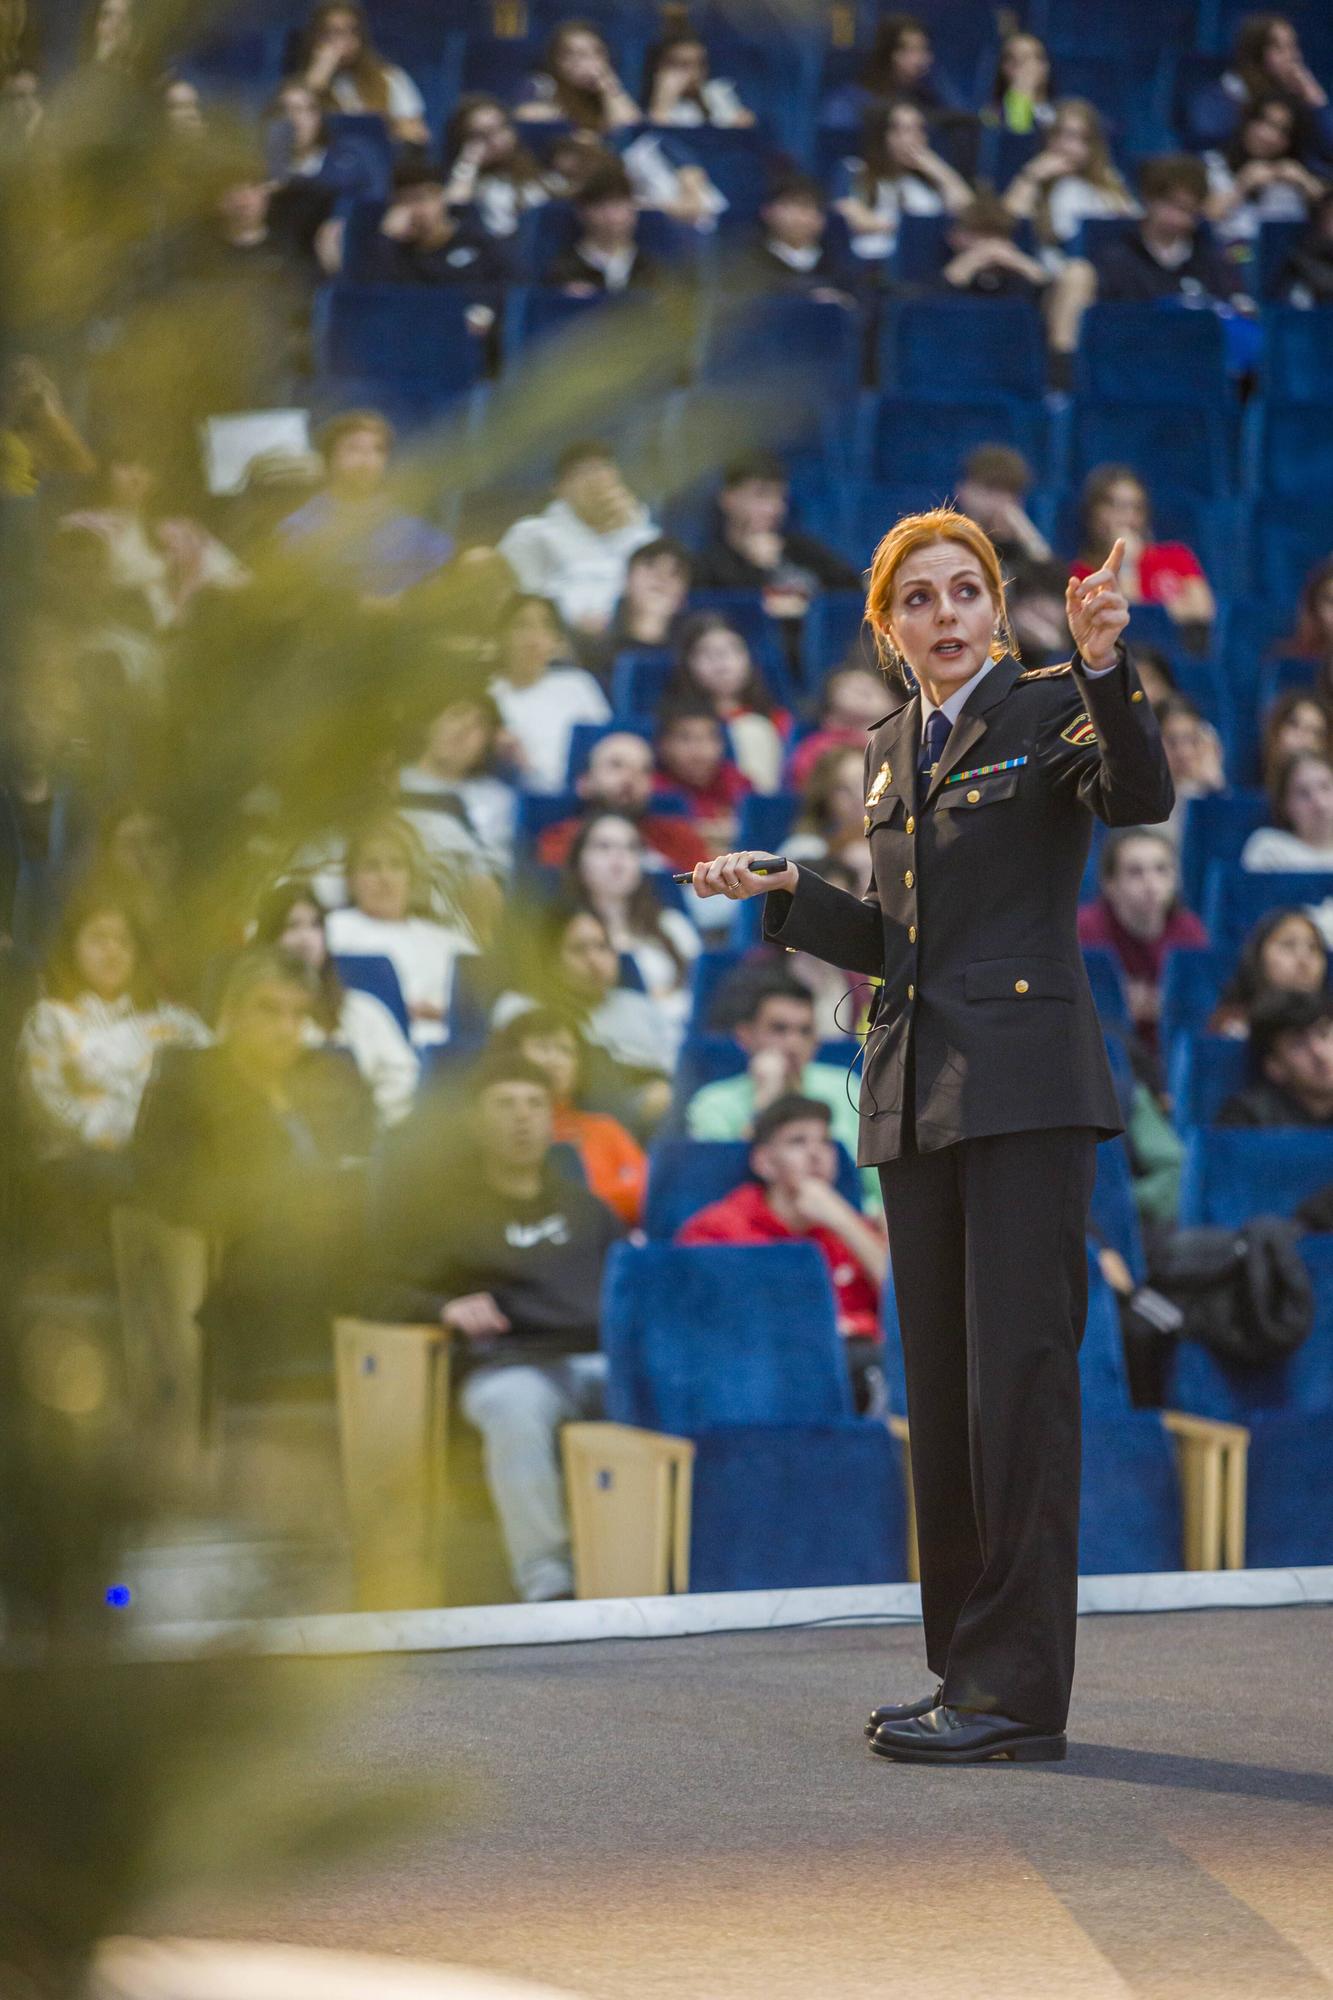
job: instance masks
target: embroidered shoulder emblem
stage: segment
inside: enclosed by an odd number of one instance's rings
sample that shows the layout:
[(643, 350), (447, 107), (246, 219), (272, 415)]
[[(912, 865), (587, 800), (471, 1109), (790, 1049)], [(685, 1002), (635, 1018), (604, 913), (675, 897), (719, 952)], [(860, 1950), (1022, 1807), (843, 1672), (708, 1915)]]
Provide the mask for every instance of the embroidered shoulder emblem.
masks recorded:
[(890, 765), (887, 761), (882, 763), (866, 797), (865, 803), (868, 808), (877, 805), (885, 790), (892, 781), (892, 773)]
[(1072, 671), (1070, 662), (1047, 667), (1026, 669), (1017, 676), (1014, 685), (1068, 675)]
[(1075, 747), (1083, 748), (1098, 741), (1095, 727), (1087, 711), (1081, 711), (1067, 727), (1060, 732), (1060, 738)]

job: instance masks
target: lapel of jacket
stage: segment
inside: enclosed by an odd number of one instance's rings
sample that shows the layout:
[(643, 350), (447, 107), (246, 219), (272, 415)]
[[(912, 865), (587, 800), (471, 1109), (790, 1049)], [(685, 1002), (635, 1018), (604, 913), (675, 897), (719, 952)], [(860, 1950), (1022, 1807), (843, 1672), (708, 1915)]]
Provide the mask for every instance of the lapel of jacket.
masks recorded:
[(954, 725), (927, 792), (925, 803), (933, 801), (949, 774), (958, 767), (985, 735), (989, 725), (989, 714), (1011, 689), (1021, 668), (1010, 654), (994, 665), (970, 694)]

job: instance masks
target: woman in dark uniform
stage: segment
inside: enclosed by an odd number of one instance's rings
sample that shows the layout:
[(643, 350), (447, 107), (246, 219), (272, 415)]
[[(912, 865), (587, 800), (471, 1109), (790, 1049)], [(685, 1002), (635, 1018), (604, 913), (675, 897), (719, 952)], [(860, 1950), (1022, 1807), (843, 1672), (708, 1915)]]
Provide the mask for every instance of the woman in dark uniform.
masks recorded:
[(767, 895), (765, 937), (884, 982), (863, 1059), (860, 1163), (878, 1166), (886, 1209), (906, 1370), (927, 1661), (940, 1686), (920, 1700), (874, 1710), (871, 1747), (894, 1760), (949, 1762), (1062, 1757), (1075, 1649), (1080, 1446), (1078, 1351), (1086, 1313), (1085, 1229), (1098, 1141), (1122, 1129), (1105, 1049), (1076, 937), (1076, 909), (1094, 814), (1113, 826), (1163, 821), (1174, 796), (1155, 721), (1119, 640), (1129, 614), (1118, 584), (1122, 542), (1092, 576), (1068, 584), (1067, 612), (1077, 651), (1068, 666), (1024, 671), (1012, 647), (999, 560), (986, 534), (967, 518), (946, 508), (902, 519), (878, 546), (870, 572), (866, 614), (896, 689), (894, 708), (871, 729), (864, 793), (874, 881), (862, 901), (792, 865), (778, 879), (753, 874), (754, 853), (728, 853), (694, 870), (698, 894)]

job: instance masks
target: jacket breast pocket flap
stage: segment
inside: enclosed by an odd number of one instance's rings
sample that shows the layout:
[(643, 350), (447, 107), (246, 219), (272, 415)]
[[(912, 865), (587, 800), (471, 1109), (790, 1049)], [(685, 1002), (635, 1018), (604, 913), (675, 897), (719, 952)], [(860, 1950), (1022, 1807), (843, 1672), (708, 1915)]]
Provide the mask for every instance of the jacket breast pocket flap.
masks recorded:
[(965, 996), (968, 1001), (1003, 1000), (1016, 1003), (1044, 999), (1058, 999), (1072, 1002), (1076, 996), (1076, 979), (1072, 969), (1059, 961), (1034, 958), (1015, 957), (971, 963), (965, 969)]
[(936, 808), (970, 811), (1013, 797), (1018, 787), (1020, 771), (1014, 770), (992, 776), (946, 782), (937, 795)]
[(866, 807), (867, 830), (872, 831), (878, 828), (896, 826), (901, 829), (906, 823), (906, 807), (903, 798), (895, 793), (886, 793), (872, 806)]

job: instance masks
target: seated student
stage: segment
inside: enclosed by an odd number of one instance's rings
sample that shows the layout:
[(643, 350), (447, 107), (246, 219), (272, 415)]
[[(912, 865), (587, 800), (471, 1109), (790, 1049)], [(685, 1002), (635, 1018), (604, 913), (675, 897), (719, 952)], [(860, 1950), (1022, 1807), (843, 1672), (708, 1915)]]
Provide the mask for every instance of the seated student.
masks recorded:
[(783, 846), (784, 853), (793, 860), (811, 864), (822, 875), (825, 862), (837, 859), (852, 876), (855, 895), (864, 895), (870, 886), (871, 871), (869, 845), (865, 834), (864, 773), (864, 747), (832, 747), (815, 763), (807, 778), (796, 824)]
[[(403, 159), (394, 169), (393, 192), (369, 253), (365, 278), (367, 282), (421, 286), (467, 286), (483, 290), (504, 284), (509, 274), (506, 259), (493, 238), (477, 220), (447, 203), (445, 172), (424, 156)], [(482, 302), (484, 310), (468, 322), (476, 335), (489, 332), (494, 313)], [(341, 260), (325, 263), (332, 276), (341, 268)]]
[(526, 211), (543, 205), (551, 198), (542, 167), (534, 154), (520, 139), (510, 113), (497, 97), (474, 91), (459, 98), (448, 121), (444, 137), (445, 199), (451, 208), (470, 207), (489, 236), (506, 241), (514, 236)]
[(1113, 162), (1101, 114), (1087, 99), (1067, 98), (1057, 103), (1041, 149), (1017, 173), (1004, 192), (1005, 205), (1016, 218), (1032, 220), (1044, 265), (1054, 274), (1068, 261), (1084, 221), (1137, 213), (1136, 204)]
[(335, 954), (386, 956), (394, 966), (410, 1019), (412, 1044), (417, 1050), (445, 1042), (449, 1035), (448, 1012), (457, 958), (474, 954), (478, 948), (472, 929), (458, 916), (446, 923), (429, 914), (430, 903), (424, 850), (410, 827), (397, 815), (387, 814), (361, 825), (347, 841), (346, 877), (350, 906), (330, 911), (327, 923), (328, 948)]
[(1139, 189), (1144, 211), (1139, 227), (1104, 247), (1097, 261), (1097, 297), (1104, 302), (1145, 303), (1174, 298), (1252, 307), (1243, 273), (1200, 230), (1208, 190), (1207, 173), (1202, 161), (1191, 154), (1180, 154), (1146, 159), (1139, 172)]
[(856, 568), (817, 539), (789, 526), (790, 477), (780, 458), (756, 452), (727, 464), (717, 498), (718, 523), (695, 565), (694, 584), (699, 589), (762, 591), (769, 615), (781, 618), (802, 617), (819, 589), (860, 589), (861, 577)]
[(543, 866), (560, 866), (566, 861), (576, 838), (591, 816), (604, 809), (617, 813), (636, 829), (644, 852), (645, 869), (666, 868), (678, 873), (693, 867), (698, 859), (711, 858), (711, 850), (687, 817), (679, 814), (654, 813), (648, 810), (654, 795), (652, 750), (644, 738), (627, 731), (614, 731), (594, 743), (587, 765), (574, 784), (584, 809), (578, 816), (562, 820), (543, 829), (537, 844), (537, 859)]
[(705, 612), (692, 615), (680, 629), (677, 661), (663, 699), (667, 707), (693, 701), (709, 704), (729, 731), (736, 764), (757, 792), (772, 793), (778, 789), (785, 739), (791, 732), (791, 717), (775, 705), (742, 634), (721, 614)]
[(520, 519), (504, 533), (497, 548), (512, 568), (522, 592), (550, 597), (570, 626), (581, 632), (603, 633), (609, 625), (625, 586), (629, 560), (638, 549), (660, 537), (645, 505), (628, 489), (610, 446), (590, 439), (567, 446), (556, 463), (554, 497), (541, 514)]
[(646, 55), (641, 96), (646, 121), (649, 125), (694, 128), (706, 125), (717, 129), (736, 129), (754, 127), (755, 114), (744, 106), (733, 83), (710, 75), (710, 59), (706, 41), (683, 19), (652, 45)]
[(665, 651), (672, 645), (680, 618), (686, 607), (692, 580), (694, 558), (684, 545), (670, 537), (660, 536), (636, 549), (628, 560), (624, 588), (609, 625), (601, 634), (580, 634), (577, 641), (580, 661), (606, 682), (617, 658), (622, 652)]
[(829, 674), (821, 692), (818, 726), (790, 751), (784, 776), (784, 789), (803, 791), (814, 767), (829, 750), (858, 748), (863, 751), (868, 729), (883, 715), (886, 696), (882, 676), (870, 667), (850, 661)]
[(162, 1048), (204, 1048), (212, 1038), (193, 1012), (165, 1001), (156, 988), (148, 948), (133, 910), (113, 884), (93, 881), (71, 896), (64, 908), (43, 981), (43, 995), (26, 1015), (17, 1045), (19, 1099), (37, 1165), (33, 1185), (43, 1221), (63, 1235), (69, 1227), (91, 1246), (94, 1235), (104, 1237), (112, 1203), (129, 1198), (127, 1152), (154, 1059)]
[(649, 287), (660, 281), (658, 264), (642, 250), (637, 240), (638, 210), (629, 176), (621, 164), (603, 170), (584, 183), (575, 199), (578, 230), (575, 242), (553, 260), (542, 275), (542, 282), (577, 298)]
[[(701, 1086), (685, 1108), (688, 1135), (701, 1140), (737, 1140), (751, 1135), (757, 1116), (780, 1098), (795, 1093), (829, 1107), (832, 1136), (856, 1158), (859, 1113), (849, 1097), (847, 1069), (816, 1061), (815, 1004), (809, 989), (780, 970), (755, 980), (747, 996), (745, 1016), (734, 1023), (733, 1034), (748, 1059), (744, 1072)], [(873, 1169), (864, 1173), (867, 1209), (876, 1213), (879, 1185)]]
[(304, 29), (298, 47), (297, 74), (329, 107), (346, 113), (378, 115), (385, 120), (396, 142), (420, 147), (430, 143), (424, 101), (415, 83), (400, 66), (385, 61), (374, 46), (365, 10), (344, 0), (329, 0), (315, 7)]
[(399, 802), (403, 817), (418, 831), (428, 848), (433, 842), (427, 823), (455, 819), (470, 851), (499, 877), (506, 877), (512, 868), (517, 808), (516, 788), (493, 773), (504, 725), (498, 706), (489, 692), (463, 693), (432, 710), (421, 738), (417, 760), (399, 770)]
[(998, 197), (984, 193), (974, 197), (956, 215), (947, 234), (953, 255), (940, 274), (943, 285), (952, 290), (978, 297), (1034, 299), (1051, 283), (1051, 275), (1036, 259), (1021, 251), (1013, 241), (1014, 220)]
[(453, 1359), (462, 1374), (459, 1407), (483, 1438), (487, 1482), (501, 1525), (515, 1587), (523, 1601), (539, 1602), (572, 1596), (573, 1579), (558, 1446), (561, 1423), (600, 1415), (606, 1361), (598, 1351), (600, 1294), (606, 1253), (624, 1229), (616, 1216), (589, 1189), (552, 1169), (553, 1099), (546, 1072), (518, 1056), (495, 1050), (481, 1059), (470, 1096), (472, 1157), (442, 1183), (432, 1209), (433, 1227), (390, 1276), (389, 1307), (396, 1318), (437, 1321), (454, 1333)]
[(677, 1047), (691, 1008), (690, 973), (701, 946), (698, 930), (680, 910), (662, 907), (645, 872), (642, 841), (633, 822), (615, 811), (600, 810), (586, 815), (571, 845), (565, 867), (564, 891), (570, 901), (596, 911), (617, 954), (633, 961), (646, 992), (672, 1026)]
[(1293, 687), (1282, 690), (1268, 706), (1262, 719), (1260, 757), (1260, 768), (1265, 788), (1271, 793), (1290, 760), (1300, 754), (1327, 755), (1333, 746), (1333, 726), (1329, 710), (1314, 690), (1304, 687)]
[(614, 70), (606, 41), (593, 25), (576, 19), (560, 23), (549, 38), (541, 66), (529, 81), (514, 114), (518, 120), (529, 123), (563, 123), (598, 135), (639, 124), (643, 115)]
[(151, 628), (160, 631), (179, 626), (201, 592), (212, 589), (236, 590), (249, 583), (249, 574), (230, 551), (196, 520), (161, 507), (159, 472), (131, 439), (112, 446), (102, 461), (100, 504), (63, 515), (61, 525), (64, 530), (84, 530), (96, 535), (107, 548), (110, 585), (137, 604)]
[(365, 1162), (373, 1143), (374, 1122), (369, 1093), (346, 1054), (307, 1047), (307, 1032), (319, 999), (319, 979), (308, 966), (282, 952), (262, 947), (242, 954), (228, 975), (221, 1002), (215, 1048), (165, 1050), (145, 1092), (133, 1140), (138, 1199), (170, 1221), (204, 1230), (214, 1241), (220, 1261), (200, 1318), (211, 1345), (210, 1372), (225, 1390), (243, 1393), (263, 1377), (299, 1375), (332, 1384), (331, 1317), (357, 1307), (364, 1282)]
[(1217, 731), (1191, 700), (1178, 694), (1153, 704), (1177, 799), (1166, 827), (1178, 844), (1182, 839), (1188, 802), (1228, 790), (1223, 745)]
[(1308, 751), (1295, 754), (1280, 770), (1270, 789), (1272, 825), (1252, 832), (1242, 851), (1240, 867), (1248, 872), (1276, 872), (1333, 871), (1333, 761), (1326, 755)]
[(307, 966), (315, 974), (319, 988), (306, 1031), (308, 1046), (346, 1049), (371, 1094), (379, 1123), (385, 1127), (400, 1123), (411, 1111), (420, 1075), (420, 1060), (394, 1015), (376, 995), (343, 984), (330, 955), (326, 933), (326, 913), (311, 885), (296, 879), (275, 885), (262, 901), (254, 924), (255, 945), (278, 949)]
[(620, 986), (620, 963), (602, 920), (593, 910), (562, 903), (540, 913), (535, 924), (525, 916), (513, 950), (502, 954), (502, 963), (515, 984), (496, 1001), (490, 1018), (493, 1031), (503, 1028), (519, 1014), (536, 1007), (549, 1008), (574, 1025), (585, 1048), (584, 1099), (587, 1108), (609, 1112), (641, 1137), (651, 1132), (670, 1104), (669, 1078), (679, 1038), (649, 994)]
[(1333, 303), (1333, 192), (1331, 188), (1311, 205), (1307, 225), (1300, 239), (1287, 256), (1276, 284), (1281, 302), (1308, 310)]
[(1333, 118), (1329, 110), (1328, 94), (1305, 61), (1297, 31), (1290, 20), (1278, 13), (1258, 12), (1247, 15), (1238, 25), (1230, 61), (1224, 75), (1198, 92), (1191, 108), (1191, 123), (1216, 143), (1224, 143), (1232, 136), (1243, 113), (1262, 98), (1277, 94), (1292, 107), (1298, 120), (1303, 144), (1311, 152), (1325, 157), (1333, 153)]
[(1017, 28), (1006, 34), (1001, 43), (997, 66), (988, 101), (981, 113), (983, 123), (1022, 135), (1045, 132), (1054, 125), (1056, 110), (1051, 98), (1051, 58), (1039, 36)]
[(878, 102), (904, 100), (914, 105), (927, 118), (948, 110), (951, 100), (946, 82), (934, 68), (934, 52), (928, 31), (921, 21), (909, 13), (894, 12), (880, 15), (870, 50), (854, 83), (833, 91), (820, 108), (820, 125), (853, 125), (868, 107)]
[[(750, 1180), (686, 1220), (674, 1239), (681, 1245), (774, 1243), (805, 1240), (814, 1242), (828, 1265), (835, 1296), (839, 1332), (848, 1343), (847, 1356), (859, 1392), (872, 1390), (863, 1378), (882, 1350), (878, 1302), (888, 1268), (888, 1247), (885, 1229), (852, 1207), (836, 1188), (837, 1166), (828, 1104), (789, 1091), (760, 1112), (754, 1120), (750, 1148)], [(871, 1395), (858, 1393), (858, 1407), (866, 1407)]]
[(324, 220), (336, 199), (350, 196), (369, 196), (374, 190), (377, 178), (375, 158), (360, 141), (331, 137), (326, 109), (318, 93), (300, 78), (290, 78), (281, 84), (266, 109), (267, 157), (278, 196), (291, 200), (303, 195), (306, 216)]
[(433, 524), (399, 509), (387, 483), (394, 428), (375, 410), (361, 409), (344, 412), (327, 423), (317, 439), (325, 464), (325, 487), (279, 524), (278, 533), (288, 544), (322, 551), (341, 578), (369, 598), (393, 598), (442, 569), (453, 553), (453, 540)]
[(489, 688), (504, 723), (504, 748), (526, 791), (545, 794), (564, 791), (571, 736), (576, 724), (603, 724), (611, 719), (611, 710), (603, 690), (589, 672), (570, 663), (571, 641), (557, 606), (543, 595), (521, 594), (512, 598), (502, 619), (498, 641), (498, 671)]
[(792, 175), (777, 182), (760, 207), (760, 231), (746, 256), (736, 261), (742, 279), (757, 290), (792, 292), (851, 306), (857, 279), (827, 238), (827, 203), (819, 182), (802, 175)]
[(988, 533), (1006, 570), (1011, 573), (1051, 560), (1052, 550), (1025, 510), (1023, 502), (1034, 482), (1034, 472), (1021, 452), (1002, 444), (983, 444), (972, 451), (965, 460), (956, 498), (958, 507)]
[(1127, 827), (1112, 830), (1103, 844), (1099, 860), (1100, 894), (1096, 901), (1079, 908), (1078, 933), (1081, 947), (1108, 949), (1118, 959), (1125, 981), (1130, 1014), (1136, 1036), (1150, 1055), (1156, 1052), (1164, 961), (1171, 949), (1207, 947), (1209, 939), (1200, 919), (1179, 902), (1179, 865), (1171, 836), (1158, 827)]
[(1324, 994), (1328, 988), (1329, 950), (1316, 923), (1303, 909), (1279, 909), (1267, 913), (1258, 921), (1244, 943), (1235, 974), (1223, 992), (1207, 1028), (1208, 1034), (1243, 1040), (1248, 1036), (1254, 1008), (1272, 996), (1289, 993)]
[(1259, 98), (1246, 108), (1233, 138), (1223, 147), (1205, 153), (1209, 190), (1206, 211), (1218, 243), (1233, 250), (1238, 260), (1252, 267), (1254, 248), (1264, 222), (1304, 222), (1327, 185), (1301, 161), (1301, 138), (1294, 109), (1283, 96), (1272, 94)]
[(848, 224), (854, 256), (879, 265), (895, 253), (902, 216), (957, 215), (974, 197), (966, 179), (931, 149), (925, 117), (913, 102), (901, 98), (890, 102), (876, 101), (866, 109), (861, 155), (841, 161), (834, 205)]
[(1125, 540), (1125, 552), (1120, 573), (1120, 587), (1130, 605), (1160, 604), (1176, 624), (1194, 630), (1204, 640), (1216, 614), (1215, 599), (1196, 554), (1183, 543), (1156, 541), (1153, 536), (1150, 501), (1146, 486), (1130, 465), (1109, 463), (1093, 468), (1085, 479), (1080, 499), (1080, 548), (1071, 573), (1083, 580), (1098, 566), (1091, 556), (1105, 534)]
[(604, 1113), (579, 1109), (581, 1073), (586, 1065), (586, 1049), (573, 1025), (551, 1009), (535, 1008), (520, 1014), (491, 1038), (491, 1050), (516, 1055), (546, 1074), (552, 1096), (552, 1140), (573, 1147), (582, 1165), (590, 1191), (630, 1228), (636, 1227), (641, 1219), (648, 1174), (647, 1154), (618, 1120)]
[(1250, 1055), (1255, 1081), (1225, 1101), (1217, 1121), (1219, 1125), (1263, 1127), (1297, 1126), (1333, 1129), (1333, 1001), (1327, 993), (1288, 992), (1272, 995), (1253, 1006), (1250, 1023)]
[(729, 756), (726, 732), (712, 704), (704, 701), (664, 704), (657, 719), (656, 751), (659, 768), (655, 788), (684, 798), (690, 822), (713, 852), (725, 851), (737, 832), (739, 804), (754, 788)]

